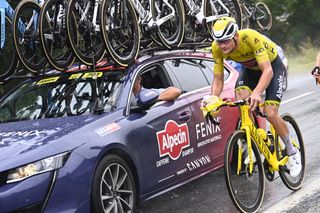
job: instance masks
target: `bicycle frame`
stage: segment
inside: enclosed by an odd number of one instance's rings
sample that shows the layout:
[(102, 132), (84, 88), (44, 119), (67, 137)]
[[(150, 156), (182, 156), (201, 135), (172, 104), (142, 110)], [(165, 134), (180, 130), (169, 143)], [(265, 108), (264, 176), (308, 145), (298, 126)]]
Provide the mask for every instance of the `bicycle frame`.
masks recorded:
[[(101, 2), (100, 0), (95, 0), (94, 6), (93, 17), (93, 21), (92, 21), (94, 28), (95, 32), (100, 32), (100, 25), (98, 24), (97, 23), (98, 10)], [(87, 14), (91, 5), (90, 6), (91, 1), (90, 0), (83, 11), (78, 3), (76, 4), (76, 9), (80, 11), (79, 12), (81, 15), (80, 21), (82, 21), (86, 20), (88, 16)]]
[[(278, 142), (278, 144), (274, 144), (275, 147), (272, 153), (269, 148), (271, 144), (270, 138), (267, 135), (264, 129), (260, 128), (256, 128), (249, 115), (249, 105), (240, 105), (241, 121), (241, 125), (240, 129), (245, 131), (246, 135), (248, 149), (250, 162), (249, 163), (249, 170), (251, 174), (253, 171), (253, 165), (252, 146), (252, 142), (251, 137), (258, 147), (261, 153), (263, 154), (269, 165), (269, 169), (271, 172), (275, 171), (279, 171), (282, 166), (285, 166), (288, 160), (288, 156), (286, 156), (280, 160), (277, 159), (277, 150), (276, 146), (282, 145)], [(237, 171), (239, 175), (241, 168), (241, 160), (242, 154), (239, 155)], [(274, 138), (276, 134), (274, 128), (270, 124), (272, 136), (273, 134)], [(240, 144), (239, 152), (242, 152), (242, 148)], [(274, 141), (277, 143), (277, 140)]]
[[(228, 16), (230, 13), (229, 9), (225, 6), (221, 0), (208, 0), (210, 1), (210, 5), (215, 14), (217, 14), (217, 15), (209, 16), (205, 16), (204, 14), (205, 0), (202, 0), (200, 8), (199, 6), (195, 4), (193, 0), (184, 0), (191, 14), (192, 15), (196, 17), (197, 23), (207, 23), (212, 22), (223, 16)], [(226, 13), (218, 15), (219, 11), (218, 10), (216, 6), (216, 4), (220, 5), (226, 12)]]
[[(130, 1), (134, 7), (140, 18), (140, 22), (143, 24), (145, 24), (146, 23), (149, 29), (152, 28), (161, 26), (162, 24), (170, 19), (175, 16), (175, 10), (172, 6), (172, 5), (168, 3), (168, 0), (163, 0), (163, 3), (169, 7), (171, 11), (171, 13), (157, 20), (156, 21), (152, 19), (153, 15), (152, 10), (150, 11), (146, 11), (142, 5), (139, 0), (130, 0)], [(160, 12), (160, 10), (154, 2), (156, 8), (155, 8), (158, 13)], [(155, 1), (153, 0), (149, 0), (149, 5), (152, 5), (152, 1)]]

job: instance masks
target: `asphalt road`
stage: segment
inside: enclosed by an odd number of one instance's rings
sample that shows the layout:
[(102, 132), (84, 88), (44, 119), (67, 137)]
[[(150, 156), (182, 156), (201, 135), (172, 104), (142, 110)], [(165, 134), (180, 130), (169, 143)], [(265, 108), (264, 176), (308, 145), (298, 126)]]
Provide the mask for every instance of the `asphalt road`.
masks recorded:
[[(320, 133), (320, 87), (315, 85), (315, 81), (309, 73), (289, 76), (289, 86), (287, 91), (285, 92), (283, 102), (280, 109), (281, 112), (288, 112), (294, 116), (301, 130), (305, 144), (306, 156), (306, 176), (302, 188), (294, 193), (285, 187), (280, 178), (278, 178), (272, 182), (266, 181), (266, 192), (260, 212), (320, 212), (320, 204), (317, 203), (320, 198), (320, 187), (318, 187), (320, 178), (320, 143), (319, 139)], [(156, 213), (160, 212), (173, 213), (212, 213), (229, 212), (227, 213), (237, 212), (230, 199), (225, 184), (223, 170), (221, 169), (200, 178), (188, 184), (141, 204), (139, 210), (140, 213)]]

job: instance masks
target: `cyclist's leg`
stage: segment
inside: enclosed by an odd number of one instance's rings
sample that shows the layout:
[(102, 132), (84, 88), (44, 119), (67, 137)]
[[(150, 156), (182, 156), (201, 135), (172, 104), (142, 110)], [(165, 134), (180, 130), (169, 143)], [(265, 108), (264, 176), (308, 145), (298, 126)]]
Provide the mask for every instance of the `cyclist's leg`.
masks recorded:
[(261, 75), (261, 72), (248, 69), (242, 66), (239, 76), (236, 83), (235, 89), (236, 95), (236, 99), (239, 100), (245, 99), (248, 98), (258, 83), (259, 80)]
[(268, 121), (272, 124), (274, 128), (285, 144), (287, 153), (289, 157), (289, 165), (290, 175), (295, 176), (299, 174), (301, 170), (301, 162), (300, 155), (298, 151), (294, 146), (290, 140), (289, 135), (289, 131), (284, 121), (279, 114), (279, 106), (282, 98), (283, 92), (283, 86), (282, 86), (284, 78), (283, 75), (283, 71), (285, 68), (279, 56), (272, 62), (273, 73), (273, 77), (266, 91), (265, 108), (265, 112), (268, 116)]
[[(237, 80), (235, 88), (236, 98), (238, 100), (242, 100), (248, 98), (258, 83), (259, 80), (261, 75), (261, 72), (248, 69), (244, 67), (242, 67)], [(252, 113), (250, 111), (250, 114), (249, 114), (252, 121), (255, 122), (255, 120)]]

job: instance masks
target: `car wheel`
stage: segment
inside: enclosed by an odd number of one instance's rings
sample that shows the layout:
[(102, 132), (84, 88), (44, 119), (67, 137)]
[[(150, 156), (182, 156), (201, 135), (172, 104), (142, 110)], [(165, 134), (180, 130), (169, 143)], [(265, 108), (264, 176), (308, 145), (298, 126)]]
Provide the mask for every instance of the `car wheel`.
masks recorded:
[(97, 213), (104, 212), (134, 212), (136, 206), (137, 196), (136, 189), (136, 185), (130, 168), (126, 162), (120, 157), (116, 155), (111, 154), (104, 157), (100, 162), (97, 167), (94, 175), (92, 192), (92, 196), (93, 212)]

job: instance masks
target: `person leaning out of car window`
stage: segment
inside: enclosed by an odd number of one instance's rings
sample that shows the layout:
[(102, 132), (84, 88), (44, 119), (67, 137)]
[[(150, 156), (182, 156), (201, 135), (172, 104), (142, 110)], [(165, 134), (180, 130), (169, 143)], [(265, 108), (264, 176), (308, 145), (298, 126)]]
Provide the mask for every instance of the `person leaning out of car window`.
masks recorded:
[(154, 89), (156, 88), (148, 89), (143, 87), (141, 83), (142, 79), (142, 78), (140, 75), (136, 80), (133, 87), (133, 92), (134, 98), (131, 98), (131, 105), (136, 105), (137, 103), (137, 97), (140, 91), (145, 90), (151, 90), (155, 91), (159, 93), (158, 101), (172, 101), (181, 95), (181, 90), (175, 87), (171, 86), (167, 88), (162, 88)]
[(312, 73), (312, 74), (315, 78), (317, 86), (319, 83), (320, 85), (320, 51), (319, 51), (316, 58), (316, 63), (314, 68), (311, 73)]

